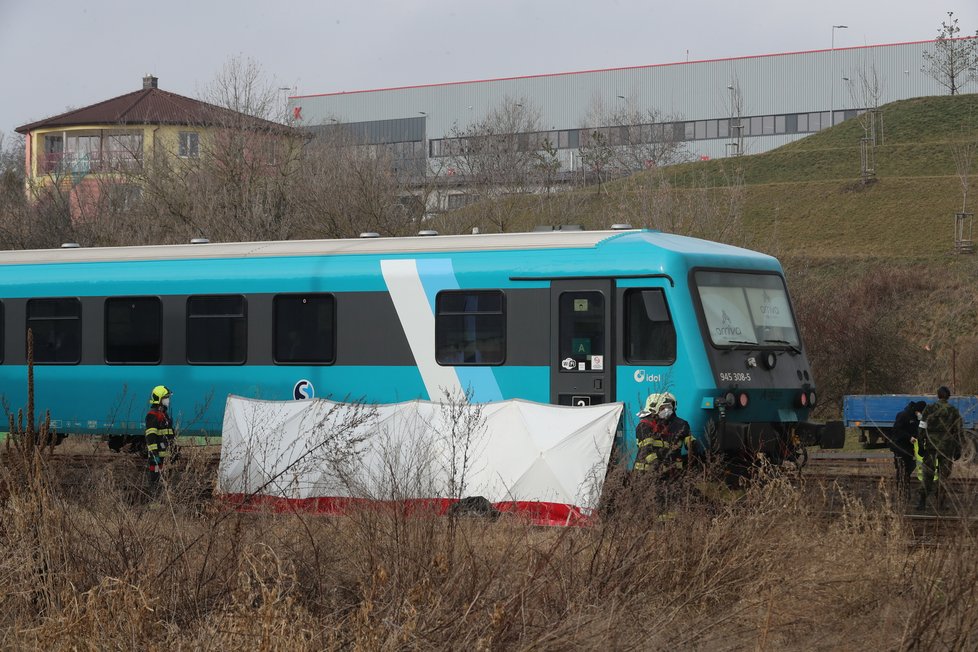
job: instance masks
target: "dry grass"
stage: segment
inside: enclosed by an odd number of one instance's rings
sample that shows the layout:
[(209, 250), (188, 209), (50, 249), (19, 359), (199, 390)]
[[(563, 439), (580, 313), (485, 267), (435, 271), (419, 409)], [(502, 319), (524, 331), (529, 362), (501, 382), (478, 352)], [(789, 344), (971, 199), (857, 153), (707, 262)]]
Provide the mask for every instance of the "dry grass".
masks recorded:
[(973, 537), (961, 532), (931, 547), (913, 547), (902, 520), (884, 507), (870, 509), (847, 499), (842, 517), (823, 519), (824, 499), (774, 479), (732, 505), (705, 501), (690, 489), (677, 491), (666, 505), (649, 488), (633, 486), (617, 497), (615, 512), (586, 528), (540, 529), (508, 516), (495, 521), (364, 511), (340, 519), (302, 514), (238, 514), (201, 500), (189, 474), (153, 505), (134, 498), (122, 471), (94, 470), (80, 486), (65, 487), (48, 461), (29, 474), (13, 474), (5, 463), (2, 481), (7, 497), (0, 508), (0, 644), (5, 648), (84, 649), (562, 649), (960, 649), (973, 647), (978, 637), (978, 562)]

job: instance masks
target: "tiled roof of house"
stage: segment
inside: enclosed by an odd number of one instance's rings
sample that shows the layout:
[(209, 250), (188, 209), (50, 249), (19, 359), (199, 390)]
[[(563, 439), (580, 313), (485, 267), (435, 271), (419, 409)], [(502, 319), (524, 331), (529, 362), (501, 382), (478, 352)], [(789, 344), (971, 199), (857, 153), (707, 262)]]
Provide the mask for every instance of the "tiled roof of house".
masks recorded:
[(253, 117), (228, 109), (159, 89), (154, 78), (147, 78), (143, 89), (70, 111), (16, 128), (17, 132), (24, 134), (42, 128), (90, 125), (142, 125), (149, 124), (215, 126), (235, 126), (241, 128), (288, 130), (285, 125)]

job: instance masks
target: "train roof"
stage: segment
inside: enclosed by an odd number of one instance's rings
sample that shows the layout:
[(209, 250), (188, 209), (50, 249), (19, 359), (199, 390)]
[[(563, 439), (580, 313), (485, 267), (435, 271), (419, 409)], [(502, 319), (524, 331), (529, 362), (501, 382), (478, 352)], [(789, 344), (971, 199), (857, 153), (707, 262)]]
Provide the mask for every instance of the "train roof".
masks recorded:
[(637, 235), (646, 243), (680, 254), (717, 254), (769, 258), (764, 254), (724, 244), (649, 230), (629, 230), (577, 231), (548, 231), (517, 233), (341, 239), (157, 245), (85, 248), (77, 247), (41, 250), (14, 250), (0, 252), (0, 266), (81, 262), (106, 262), (225, 259), (345, 255), (384, 255), (492, 251), (506, 251), (593, 248), (605, 241)]

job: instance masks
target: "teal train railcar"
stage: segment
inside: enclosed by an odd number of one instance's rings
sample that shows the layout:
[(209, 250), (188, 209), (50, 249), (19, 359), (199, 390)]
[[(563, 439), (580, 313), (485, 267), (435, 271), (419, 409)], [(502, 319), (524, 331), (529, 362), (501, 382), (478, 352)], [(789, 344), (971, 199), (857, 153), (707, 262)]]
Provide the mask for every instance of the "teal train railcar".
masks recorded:
[(37, 405), (48, 409), (61, 433), (140, 434), (149, 389), (163, 383), (174, 390), (174, 411), (184, 434), (219, 434), (227, 394), (283, 400), (316, 397), (384, 403), (462, 394), (477, 402), (516, 398), (572, 406), (622, 400), (626, 406), (620, 450), (633, 457), (635, 416), (650, 393), (668, 390), (678, 398), (678, 409), (706, 449), (780, 455), (791, 447), (816, 401), (816, 385), (801, 341), (780, 263), (771, 256), (722, 244), (648, 230), (562, 231), (509, 234), (62, 249), (0, 252), (0, 394), (10, 410), (26, 404), (27, 329), (32, 330)]

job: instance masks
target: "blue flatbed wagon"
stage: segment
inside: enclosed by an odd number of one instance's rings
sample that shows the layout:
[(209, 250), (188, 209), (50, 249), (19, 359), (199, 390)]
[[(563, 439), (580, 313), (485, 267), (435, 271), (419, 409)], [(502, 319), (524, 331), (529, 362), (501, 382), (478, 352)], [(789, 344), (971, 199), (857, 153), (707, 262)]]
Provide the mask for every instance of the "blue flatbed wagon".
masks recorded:
[[(890, 394), (882, 395), (848, 395), (844, 397), (843, 410), (843, 420), (846, 428), (859, 428), (859, 440), (865, 448), (885, 445), (893, 427), (896, 415), (912, 401), (923, 401), (929, 404), (937, 400), (936, 395)], [(968, 395), (958, 395), (950, 397), (950, 402), (959, 410), (963, 419), (966, 437), (963, 443), (962, 461), (971, 462), (978, 458), (978, 396)]]

